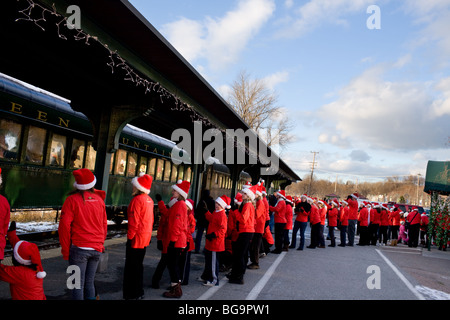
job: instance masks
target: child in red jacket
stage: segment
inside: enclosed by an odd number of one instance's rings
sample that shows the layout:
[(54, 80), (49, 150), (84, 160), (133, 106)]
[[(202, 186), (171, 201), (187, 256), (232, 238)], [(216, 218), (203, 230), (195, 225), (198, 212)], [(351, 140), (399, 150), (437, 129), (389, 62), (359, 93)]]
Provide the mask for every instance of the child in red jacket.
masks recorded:
[(227, 228), (227, 217), (224, 209), (230, 209), (231, 199), (225, 195), (224, 195), (216, 199), (215, 206), (215, 213), (206, 212), (205, 216), (209, 223), (206, 236), (205, 251), (205, 268), (203, 273), (201, 279), (205, 281), (204, 286), (219, 286), (219, 280), (218, 276), (219, 272), (219, 257), (218, 253), (225, 251), (225, 239)]
[(25, 241), (20, 241), (16, 234), (16, 226), (13, 220), (7, 234), (12, 247), (14, 254), (12, 259), (14, 266), (10, 266), (0, 265), (0, 280), (10, 283), (10, 289), (12, 300), (46, 300), (43, 287), (43, 278), (47, 275), (43, 269), (38, 248), (36, 244)]

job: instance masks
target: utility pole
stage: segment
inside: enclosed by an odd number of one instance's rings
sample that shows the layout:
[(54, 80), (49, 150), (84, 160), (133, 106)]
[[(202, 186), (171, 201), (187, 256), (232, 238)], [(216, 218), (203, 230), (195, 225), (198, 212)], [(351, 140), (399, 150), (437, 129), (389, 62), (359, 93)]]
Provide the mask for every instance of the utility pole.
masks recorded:
[(316, 166), (316, 155), (320, 153), (318, 152), (311, 151), (312, 154), (313, 152), (313, 161), (311, 167), (311, 177), (308, 192), (308, 193), (310, 196), (311, 192), (314, 170)]

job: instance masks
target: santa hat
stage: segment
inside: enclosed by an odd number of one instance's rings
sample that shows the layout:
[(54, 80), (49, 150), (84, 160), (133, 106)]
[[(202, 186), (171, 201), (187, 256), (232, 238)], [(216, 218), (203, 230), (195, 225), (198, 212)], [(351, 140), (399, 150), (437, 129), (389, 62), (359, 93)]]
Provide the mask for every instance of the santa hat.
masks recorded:
[(263, 185), (262, 187), (262, 191), (260, 192), (264, 195), (267, 195), (266, 189)]
[(332, 200), (331, 204), (336, 206), (339, 207), (339, 201), (337, 199), (333, 199), (333, 202)]
[(132, 179), (132, 185), (138, 189), (138, 190), (147, 194), (151, 193), (150, 192), (151, 187), (153, 178), (150, 175), (142, 173), (139, 176)]
[(279, 190), (276, 195), (278, 195), (285, 199), (286, 199), (285, 192), (285, 190)]
[(193, 200), (192, 199), (188, 199), (184, 201), (186, 202), (186, 204), (189, 209), (189, 210), (193, 210), (194, 204)]
[(352, 193), (354, 194), (351, 194), (351, 197), (355, 199), (358, 199), (359, 197), (360, 196), (356, 193)]
[(343, 200), (340, 202), (344, 205), (348, 205), (348, 202), (344, 200)]
[(293, 203), (292, 198), (292, 197), (288, 195), (287, 197), (286, 195), (286, 201), (291, 202), (289, 203)]
[(262, 197), (262, 184), (261, 186), (258, 182), (258, 185), (256, 187), (256, 195)]
[(243, 185), (243, 189), (249, 188), (253, 186), (252, 185), (250, 181), (248, 181)]
[(84, 168), (76, 170), (72, 172), (75, 178), (75, 181), (73, 185), (76, 189), (81, 190), (88, 190), (94, 187), (96, 183), (96, 178), (92, 172), (88, 169)]
[(250, 186), (252, 187), (243, 188), (242, 192), (246, 194), (252, 201), (255, 200), (256, 194), (256, 192), (257, 186)]
[(187, 199), (188, 193), (189, 193), (190, 183), (187, 181), (178, 180), (177, 183), (178, 184), (172, 185), (172, 189), (173, 189), (179, 193), (185, 199)]
[(242, 195), (241, 193), (237, 193), (235, 197), (234, 202), (238, 205), (240, 205), (242, 202)]
[(46, 273), (43, 268), (40, 255), (39, 250), (36, 244), (21, 240), (17, 236), (15, 230), (8, 232), (8, 238), (13, 248), (14, 257), (17, 261), (19, 263), (26, 266), (30, 265), (35, 264), (37, 269), (36, 278), (42, 279), (46, 277)]
[(418, 212), (419, 211), (418, 207), (413, 207), (412, 211), (417, 211)]
[(230, 203), (231, 203), (231, 199), (228, 196), (224, 195), (222, 196), (217, 198), (216, 201), (223, 209), (229, 209), (231, 208)]

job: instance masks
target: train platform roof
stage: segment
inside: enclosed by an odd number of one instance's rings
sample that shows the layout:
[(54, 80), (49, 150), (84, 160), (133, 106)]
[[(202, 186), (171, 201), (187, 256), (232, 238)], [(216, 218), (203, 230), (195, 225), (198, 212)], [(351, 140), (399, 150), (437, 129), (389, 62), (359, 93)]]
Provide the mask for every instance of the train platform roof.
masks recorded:
[[(129, 123), (168, 139), (173, 129), (184, 128), (193, 131), (193, 120), (202, 121), (204, 128), (235, 129), (250, 129), (246, 123), (184, 57), (126, 0), (18, 0), (7, 0), (1, 3), (0, 18), (0, 33), (7, 49), (0, 51), (1, 66), (0, 71), (70, 100), (72, 108), (95, 118), (98, 112), (112, 106), (123, 108), (125, 112), (137, 109), (141, 116), (127, 119)], [(65, 10), (72, 5), (77, 5), (81, 11), (81, 30), (70, 30), (64, 26), (64, 16), (69, 16)], [(291, 181), (301, 181), (300, 177), (280, 158), (279, 162), (280, 176)]]

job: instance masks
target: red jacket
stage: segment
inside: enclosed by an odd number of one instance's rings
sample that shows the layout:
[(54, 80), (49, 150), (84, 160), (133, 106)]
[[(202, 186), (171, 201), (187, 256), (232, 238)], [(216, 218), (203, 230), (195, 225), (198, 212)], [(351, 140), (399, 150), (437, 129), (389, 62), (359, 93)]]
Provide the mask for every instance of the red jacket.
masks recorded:
[(236, 213), (236, 221), (239, 223), (237, 229), (238, 229), (238, 233), (254, 233), (255, 231), (255, 208), (251, 202), (248, 202), (244, 204), (242, 208), (242, 213), (238, 210)]
[(158, 240), (162, 241), (166, 232), (167, 228), (168, 209), (167, 208), (162, 200), (158, 202), (158, 207), (160, 214), (160, 218), (157, 233), (157, 240)]
[(104, 252), (104, 243), (107, 233), (107, 219), (104, 200), (96, 194), (86, 191), (83, 198), (81, 193), (76, 193), (66, 198), (61, 210), (61, 217), (58, 230), (62, 256), (64, 260), (69, 260), (69, 251), (71, 244), (80, 247), (88, 247), (100, 252)]
[(421, 214), (417, 211), (412, 211), (408, 214), (407, 219), (407, 221), (409, 221), (411, 225), (418, 224), (420, 224), (421, 220)]
[(220, 252), (225, 251), (225, 239), (227, 228), (227, 217), (224, 209), (220, 211), (216, 211), (212, 213), (208, 212), (205, 213), (205, 217), (208, 221), (207, 235), (213, 233), (217, 236), (210, 240), (206, 239), (205, 245), (205, 249), (215, 252)]
[(348, 220), (357, 220), (358, 218), (358, 202), (357, 200), (349, 199), (347, 200), (349, 209), (348, 216)]
[(319, 208), (320, 219), (321, 225), (325, 225), (327, 212), (327, 208), (325, 205), (323, 208)]
[(189, 210), (188, 211), (188, 226), (187, 241), (189, 244), (189, 246), (188, 251), (192, 251), (195, 250), (195, 242), (194, 242), (192, 234), (195, 232), (196, 224), (196, 219), (195, 219), (193, 211)]
[(359, 215), (359, 219), (357, 220), (361, 223), (360, 224), (361, 227), (368, 226), (368, 217), (369, 213), (367, 208), (365, 207), (364, 207), (360, 210)]
[(287, 230), (292, 230), (293, 228), (293, 209), (291, 205), (290, 204), (286, 204), (286, 209), (285, 214), (286, 224), (284, 229)]
[(0, 195), (0, 260), (4, 260), (4, 251), (6, 244), (6, 236), (10, 219), (10, 206), (6, 198)]
[(236, 208), (236, 210), (231, 210), (229, 211), (228, 220), (227, 234), (226, 236), (228, 239), (229, 237), (231, 241), (234, 242), (238, 239), (239, 233), (237, 230), (236, 226), (237, 218), (236, 220), (236, 215), (240, 213), (239, 212)]
[(0, 280), (10, 283), (10, 291), (12, 300), (46, 300), (43, 287), (43, 279), (37, 278), (36, 275), (36, 271), (24, 266), (6, 266), (0, 264)]
[(301, 222), (308, 222), (308, 218), (310, 213), (308, 210), (308, 212), (303, 210), (296, 212), (297, 218), (296, 216), (296, 221)]
[(348, 216), (349, 208), (350, 207), (346, 206), (342, 208), (341, 207), (340, 214), (340, 224), (343, 226), (348, 226)]
[(392, 222), (392, 225), (395, 226), (400, 226), (400, 211), (396, 210), (390, 213), (390, 218)]
[(389, 226), (389, 216), (387, 210), (383, 209), (382, 208), (380, 215), (380, 226)]
[(187, 245), (188, 218), (187, 215), (187, 206), (185, 201), (178, 201), (168, 210), (167, 225), (166, 235), (164, 236), (163, 245), (165, 249), (169, 246), (170, 242), (174, 242), (175, 248), (185, 248)]
[(332, 209), (328, 211), (328, 226), (331, 227), (337, 227), (337, 226), (338, 208), (333, 208)]
[(153, 211), (154, 204), (152, 199), (146, 194), (141, 194), (134, 197), (133, 198), (130, 203), (127, 210), (128, 220), (128, 227), (127, 238), (133, 241), (131, 243), (132, 248), (137, 248), (141, 249), (147, 247), (151, 241), (151, 237), (153, 229), (154, 218)]
[(256, 202), (255, 219), (255, 233), (263, 234), (264, 232), (264, 228), (266, 221), (266, 208), (264, 204), (263, 200), (259, 200)]
[(286, 223), (286, 219), (285, 215), (286, 209), (286, 204), (284, 200), (280, 198), (277, 203), (275, 207), (269, 206), (269, 210), (273, 212), (274, 212), (274, 223)]
[(274, 240), (269, 226), (267, 226), (263, 235), (263, 239), (265, 239), (269, 245), (273, 245), (274, 244)]
[(263, 197), (262, 201), (263, 201), (265, 208), (266, 221), (270, 220), (270, 214), (269, 205), (268, 201), (266, 197)]
[(376, 224), (380, 225), (381, 219), (381, 215), (378, 211), (378, 210), (373, 208), (372, 210), (371, 208), (369, 215), (370, 213), (370, 224)]
[(314, 225), (321, 222), (319, 211), (319, 207), (318, 209), (317, 206), (313, 204), (314, 205), (311, 205), (310, 219), (310, 223), (313, 225)]

